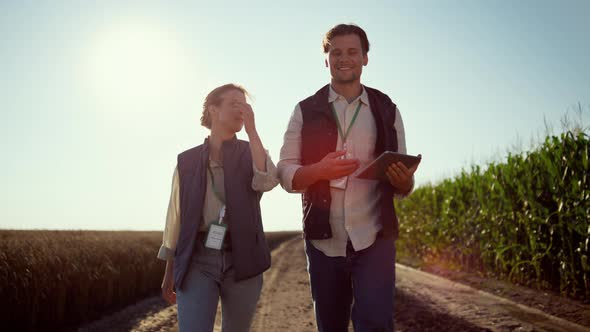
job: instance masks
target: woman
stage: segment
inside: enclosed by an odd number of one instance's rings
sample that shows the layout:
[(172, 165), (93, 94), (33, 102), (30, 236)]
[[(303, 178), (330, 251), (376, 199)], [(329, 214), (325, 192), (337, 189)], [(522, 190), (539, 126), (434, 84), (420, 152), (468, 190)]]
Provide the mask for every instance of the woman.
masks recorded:
[[(162, 244), (157, 257), (167, 261), (162, 287), (163, 297), (171, 304), (178, 303), (179, 331), (213, 331), (218, 299), (222, 300), (222, 331), (248, 331), (254, 314), (262, 286), (262, 274), (270, 265), (270, 253), (264, 236), (259, 202), (263, 192), (271, 190), (278, 184), (276, 168), (264, 148), (256, 130), (252, 107), (246, 102), (247, 90), (235, 84), (226, 84), (215, 89), (208, 94), (204, 102), (201, 124), (210, 130), (210, 135), (203, 144), (179, 154), (173, 177), (172, 190)], [(238, 140), (236, 135), (244, 127), (250, 142)]]

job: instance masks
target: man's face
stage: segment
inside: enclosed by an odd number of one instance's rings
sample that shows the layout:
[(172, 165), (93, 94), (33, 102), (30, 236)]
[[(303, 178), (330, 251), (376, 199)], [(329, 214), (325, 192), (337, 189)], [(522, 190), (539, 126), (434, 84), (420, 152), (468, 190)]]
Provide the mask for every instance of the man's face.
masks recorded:
[(359, 81), (362, 73), (362, 66), (368, 63), (368, 56), (362, 52), (361, 41), (359, 37), (355, 34), (349, 34), (347, 35), (336, 36), (332, 39), (326, 60), (326, 66), (329, 66), (333, 84), (334, 83), (346, 84)]
[(212, 121), (214, 121), (220, 126), (234, 132), (239, 132), (243, 126), (243, 121), (241, 113), (241, 110), (244, 104), (246, 104), (245, 94), (238, 90), (231, 90), (222, 94), (221, 97), (222, 101), (219, 106), (214, 106), (213, 108)]

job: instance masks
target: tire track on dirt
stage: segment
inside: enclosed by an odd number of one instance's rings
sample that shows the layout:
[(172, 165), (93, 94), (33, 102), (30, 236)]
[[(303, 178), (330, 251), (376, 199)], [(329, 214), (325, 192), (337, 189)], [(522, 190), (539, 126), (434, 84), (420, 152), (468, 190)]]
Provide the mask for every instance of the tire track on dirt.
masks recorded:
[[(535, 331), (578, 332), (590, 332), (589, 328), (549, 315), (544, 312), (474, 288), (428, 273), (397, 264), (396, 273), (395, 318), (396, 332), (421, 331), (501, 332), (508, 331), (530, 332)], [(304, 332), (316, 332), (315, 321), (307, 271), (307, 263), (302, 238), (296, 237), (283, 243), (272, 252), (272, 267), (263, 274), (264, 283), (251, 331), (260, 332), (289, 331)], [(148, 314), (141, 316), (125, 314), (118, 318), (113, 317), (106, 319), (106, 323), (84, 331), (140, 331), (144, 332), (161, 331), (178, 331), (176, 320), (176, 306), (162, 306), (161, 300), (152, 300), (152, 308)], [(221, 315), (219, 307), (214, 331), (220, 331)]]
[(273, 253), (272, 258), (273, 265), (264, 275), (264, 281), (262, 293), (258, 305), (258, 309), (253, 321), (251, 331), (257, 332), (272, 331), (316, 331), (313, 307), (307, 271), (307, 262), (301, 238), (297, 237), (284, 243)]
[[(453, 317), (456, 323), (461, 322), (469, 326), (468, 331), (545, 331), (568, 332), (590, 332), (590, 329), (557, 317), (548, 314), (540, 310), (525, 306), (495, 295), (421, 271), (398, 264), (396, 265), (397, 281), (396, 288), (399, 295), (397, 301), (407, 298), (419, 299), (432, 312), (442, 316)], [(407, 310), (403, 306), (397, 305), (396, 311)], [(446, 327), (438, 324), (440, 332), (453, 325)], [(428, 323), (436, 325), (435, 321)], [(455, 330), (467, 330), (464, 328)]]

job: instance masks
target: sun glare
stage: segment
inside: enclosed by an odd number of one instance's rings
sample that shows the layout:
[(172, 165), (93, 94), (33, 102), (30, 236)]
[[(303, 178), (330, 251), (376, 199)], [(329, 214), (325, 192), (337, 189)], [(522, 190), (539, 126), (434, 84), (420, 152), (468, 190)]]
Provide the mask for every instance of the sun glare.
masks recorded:
[(173, 34), (166, 30), (145, 24), (141, 25), (134, 25), (114, 27), (102, 33), (93, 44), (89, 55), (90, 79), (94, 91), (101, 97), (115, 101), (151, 100), (168, 96), (181, 82), (183, 73), (186, 73), (186, 66), (187, 62), (177, 40)]

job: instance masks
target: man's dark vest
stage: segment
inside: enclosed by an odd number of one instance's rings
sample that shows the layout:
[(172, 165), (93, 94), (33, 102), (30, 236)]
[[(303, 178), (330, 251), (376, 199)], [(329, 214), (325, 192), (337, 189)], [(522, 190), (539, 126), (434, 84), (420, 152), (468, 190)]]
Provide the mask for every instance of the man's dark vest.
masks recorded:
[[(338, 137), (337, 126), (328, 101), (329, 95), (329, 86), (328, 84), (311, 96), (299, 103), (302, 113), (303, 122), (301, 131), (302, 141), (301, 151), (302, 165), (308, 165), (318, 162), (329, 153), (335, 151)], [(302, 196), (304, 232), (305, 237), (309, 239), (327, 239), (333, 237), (329, 221), (331, 200), (329, 181), (323, 180), (310, 186)], [(375, 120), (377, 131), (377, 137), (374, 158), (386, 150), (393, 151), (398, 151), (397, 136), (394, 126), (396, 106), (387, 95), (375, 89), (365, 87), (369, 100), (371, 112)], [(397, 238), (399, 227), (393, 201), (394, 189), (389, 183), (381, 182), (377, 188), (381, 193), (381, 197), (379, 219), (382, 225), (382, 236)]]
[[(264, 234), (261, 218), (260, 203), (261, 193), (252, 190), (253, 164), (249, 143), (238, 139), (234, 136), (231, 140), (222, 143), (222, 151), (226, 205), (227, 212), (226, 217), (229, 232), (231, 233), (232, 263), (234, 267), (236, 281), (243, 280), (257, 275), (270, 268), (270, 252)], [(209, 143), (205, 139), (205, 143), (182, 153), (178, 155), (178, 169), (180, 181), (180, 231), (175, 253), (174, 268), (175, 286), (181, 289), (183, 280), (190, 266), (191, 257), (196, 249), (197, 234), (201, 223), (207, 184), (207, 165), (209, 157)]]

